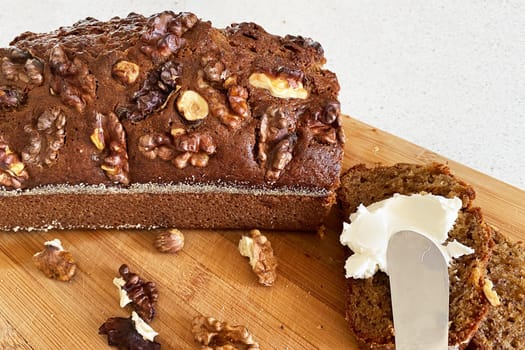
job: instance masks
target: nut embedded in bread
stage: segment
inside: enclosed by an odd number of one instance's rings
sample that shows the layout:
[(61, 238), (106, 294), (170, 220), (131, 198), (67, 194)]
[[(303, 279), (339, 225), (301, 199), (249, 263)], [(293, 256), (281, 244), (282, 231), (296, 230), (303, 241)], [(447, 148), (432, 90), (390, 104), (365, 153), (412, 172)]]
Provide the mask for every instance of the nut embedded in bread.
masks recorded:
[(335, 200), (335, 190), (338, 186), (344, 143), (338, 98), (339, 85), (334, 74), (322, 68), (325, 60), (321, 46), (312, 40), (298, 36), (275, 37), (254, 23), (233, 24), (225, 29), (217, 29), (193, 14), (167, 11), (146, 18), (137, 13), (103, 22), (90, 18), (46, 34), (23, 33), (12, 41), (12, 47), (0, 50), (0, 211), (0, 230), (28, 229), (196, 227), (205, 228), (252, 228), (310, 230), (317, 228)]
[(525, 246), (523, 242), (513, 242), (497, 231), (494, 236), (495, 245), (488, 266), (488, 278), (493, 282), (495, 291), (500, 299), (500, 305), (491, 307), (486, 318), (480, 326), (478, 331), (469, 345), (468, 350), (516, 350), (525, 348)]
[[(450, 285), (449, 326), (449, 345), (464, 348), (473, 336), (488, 310), (489, 303), (484, 294), (483, 287), (487, 264), (492, 246), (492, 229), (484, 223), (480, 208), (473, 208), (471, 203), (475, 195), (473, 188), (452, 175), (447, 167), (439, 164), (420, 165), (410, 164), (397, 164), (393, 166), (379, 166), (374, 168), (358, 165), (348, 170), (341, 178), (341, 187), (338, 191), (338, 198), (345, 221), (360, 203), (366, 206), (390, 197), (396, 193), (411, 194), (424, 192), (447, 197), (457, 197), (462, 199), (463, 207), (458, 214), (458, 219), (450, 232), (448, 241), (455, 240), (475, 250), (474, 254), (466, 255), (454, 260), (449, 267)], [(367, 279), (347, 279), (346, 313), (350, 328), (362, 349), (394, 349), (395, 344), (389, 282), (388, 276), (382, 271)]]

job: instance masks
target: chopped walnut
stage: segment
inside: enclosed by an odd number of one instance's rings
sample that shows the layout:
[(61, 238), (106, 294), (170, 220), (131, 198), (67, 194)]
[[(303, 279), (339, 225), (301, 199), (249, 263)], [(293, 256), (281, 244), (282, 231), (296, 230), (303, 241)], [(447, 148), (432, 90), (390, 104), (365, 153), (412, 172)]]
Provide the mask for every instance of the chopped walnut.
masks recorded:
[(119, 269), (119, 273), (124, 282), (120, 289), (125, 291), (134, 309), (140, 317), (148, 322), (152, 320), (155, 315), (155, 308), (158, 298), (158, 291), (154, 282), (146, 282), (136, 274), (131, 272), (126, 264), (122, 264)]
[(292, 152), (295, 145), (296, 140), (296, 136), (291, 135), (286, 139), (281, 140), (275, 147), (272, 156), (268, 161), (268, 167), (265, 175), (265, 179), (270, 182), (274, 182), (278, 180), (281, 175), (284, 171), (285, 167), (289, 164), (293, 157)]
[(112, 68), (112, 76), (118, 80), (122, 83), (126, 85), (130, 85), (134, 83), (137, 79), (140, 73), (140, 69), (138, 65), (132, 62), (124, 60), (120, 60), (115, 63)]
[(337, 101), (333, 101), (326, 104), (322, 111), (315, 113), (314, 118), (308, 121), (308, 128), (314, 139), (321, 143), (328, 144), (334, 144), (339, 141), (344, 143), (344, 134), (341, 127), (340, 112), (340, 105)]
[(484, 280), (483, 291), (484, 293), (491, 305), (495, 307), (501, 305), (501, 302), (499, 296), (495, 290), (494, 291), (494, 286), (491, 280), (487, 278)]
[(59, 95), (64, 103), (74, 107), (80, 112), (84, 111), (86, 104), (90, 103), (96, 98), (96, 80), (94, 75), (90, 73), (89, 69), (86, 63), (82, 61), (79, 57), (69, 58), (64, 49), (60, 45), (56, 45), (51, 51), (49, 61), (52, 74), (50, 85), (50, 92), (54, 95)]
[(103, 335), (107, 335), (108, 339), (107, 340), (109, 345), (114, 346), (120, 349), (154, 350), (160, 350), (160, 344), (156, 342), (152, 339), (148, 339), (137, 330), (137, 321), (131, 317), (129, 318), (113, 317), (106, 320), (99, 328), (99, 334)]
[(315, 140), (325, 144), (333, 144), (337, 143), (337, 139), (336, 129), (329, 125), (324, 124), (319, 121), (313, 121), (308, 124), (309, 129)]
[(5, 86), (0, 86), (0, 110), (11, 110), (16, 109), (20, 106), (25, 102), (27, 96), (26, 92), (15, 87)]
[(192, 321), (192, 331), (195, 341), (201, 345), (201, 349), (206, 350), (224, 350), (228, 349), (233, 350), (256, 350), (260, 349), (259, 345), (254, 339), (252, 335), (245, 326), (231, 326), (226, 322), (220, 321), (212, 317), (196, 316)]
[(257, 159), (261, 166), (266, 168), (265, 179), (270, 182), (276, 182), (284, 171), (285, 168), (292, 159), (297, 136), (291, 130), (295, 130), (295, 122), (288, 112), (277, 107), (269, 106), (261, 117), (260, 122), (257, 155)]
[(249, 78), (249, 82), (253, 87), (260, 88), (267, 90), (272, 96), (285, 99), (289, 98), (306, 99), (308, 96), (308, 91), (303, 86), (303, 82), (290, 77), (273, 76), (273, 75), (267, 73), (252, 73)]
[(166, 231), (162, 231), (158, 233), (155, 239), (154, 244), (155, 248), (159, 251), (163, 253), (175, 253), (183, 249), (185, 240), (183, 233), (177, 229), (171, 229)]
[(248, 90), (240, 85), (234, 85), (229, 87), (228, 92), (228, 99), (231, 107), (234, 112), (238, 115), (246, 119), (250, 117), (250, 111), (249, 106), (247, 102), (248, 96)]
[(171, 160), (175, 155), (173, 149), (172, 140), (170, 136), (161, 134), (151, 134), (140, 137), (138, 147), (140, 152), (149, 159), (154, 159), (158, 156), (162, 159), (167, 160)]
[(265, 286), (272, 286), (276, 278), (277, 261), (273, 254), (273, 250), (270, 242), (259, 230), (255, 229), (250, 231), (250, 237), (246, 236), (242, 237), (239, 243), (239, 250), (241, 255), (249, 258), (253, 270), (259, 278), (259, 283)]
[(206, 55), (201, 58), (201, 64), (203, 68), (204, 76), (207, 80), (213, 83), (218, 83), (225, 79), (225, 78), (228, 73), (225, 68), (224, 63), (220, 60), (213, 57), (209, 55)]
[(182, 73), (182, 65), (172, 61), (166, 61), (156, 70), (151, 71), (139, 90), (133, 96), (133, 105), (126, 107), (121, 107), (123, 117), (135, 122), (145, 119), (151, 114), (164, 108), (170, 96), (178, 91), (177, 81)]
[(1, 72), (7, 80), (38, 86), (42, 85), (44, 80), (43, 74), (44, 66), (43, 62), (38, 58), (32, 56), (31, 52), (15, 48), (11, 48), (7, 56), (2, 58), (1, 68)]
[(163, 62), (168, 57), (175, 53), (184, 46), (185, 41), (182, 37), (184, 33), (192, 28), (199, 20), (194, 14), (188, 12), (184, 12), (177, 14), (171, 11), (166, 11), (150, 18), (141, 39), (146, 45), (141, 47), (142, 52), (151, 57), (155, 63)]
[(51, 166), (56, 162), (60, 149), (64, 146), (65, 138), (65, 133), (66, 115), (59, 107), (53, 107), (46, 110), (38, 116), (33, 123), (25, 126), (24, 130), (29, 136), (29, 145), (25, 148), (21, 154), (23, 161), (28, 164), (34, 164), (38, 166)]
[(125, 185), (129, 185), (129, 166), (127, 150), (126, 136), (124, 128), (115, 114), (111, 113), (107, 116), (100, 113), (96, 113), (95, 118), (95, 127), (93, 132), (90, 137), (92, 142), (98, 151), (102, 152), (101, 163), (101, 169), (105, 172), (107, 177), (111, 180)]
[(22, 183), (29, 178), (28, 172), (26, 171), (24, 163), (20, 159), (18, 155), (11, 150), (9, 146), (6, 142), (2, 135), (0, 135), (0, 185), (17, 189), (22, 187)]
[(206, 99), (208, 103), (211, 115), (217, 118), (225, 125), (232, 129), (238, 129), (242, 124), (244, 117), (240, 115), (235, 114), (233, 108), (237, 109), (239, 111), (244, 115), (249, 116), (249, 112), (247, 102), (245, 106), (244, 103), (247, 98), (247, 92), (243, 91), (241, 87), (231, 87), (232, 91), (228, 95), (232, 97), (229, 102), (232, 107), (231, 111), (227, 104), (226, 97), (218, 90), (214, 88), (204, 80), (204, 71), (198, 71), (197, 84), (199, 90)]
[(190, 165), (198, 167), (203, 167), (207, 165), (210, 157), (216, 152), (216, 147), (212, 138), (207, 134), (203, 134), (195, 132), (187, 133), (185, 129), (181, 128), (173, 128), (170, 135), (156, 134), (142, 136), (139, 140), (139, 149), (148, 159), (154, 159), (158, 157), (164, 160), (171, 161), (177, 168), (182, 169)]
[(33, 257), (33, 261), (37, 268), (43, 272), (48, 278), (56, 279), (62, 281), (68, 281), (72, 279), (76, 272), (76, 264), (73, 257), (70, 252), (64, 250), (60, 240), (56, 239), (44, 243), (44, 250), (35, 254)]

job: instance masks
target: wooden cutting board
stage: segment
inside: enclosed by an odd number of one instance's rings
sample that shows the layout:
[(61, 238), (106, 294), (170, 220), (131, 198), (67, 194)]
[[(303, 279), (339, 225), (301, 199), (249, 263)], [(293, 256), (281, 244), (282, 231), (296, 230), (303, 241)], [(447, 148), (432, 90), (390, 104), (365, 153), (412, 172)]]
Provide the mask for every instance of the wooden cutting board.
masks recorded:
[[(0, 349), (107, 349), (106, 337), (98, 335), (98, 328), (110, 316), (128, 317), (130, 310), (119, 308), (118, 292), (112, 281), (121, 263), (127, 263), (132, 271), (157, 283), (160, 295), (156, 317), (151, 324), (160, 334), (156, 339), (164, 349), (196, 349), (191, 332), (191, 319), (200, 314), (247, 326), (263, 349), (357, 349), (344, 321), (344, 251), (338, 242), (340, 222), (332, 214), (325, 234), (284, 232), (265, 232), (271, 241), (280, 264), (276, 284), (270, 288), (260, 286), (251, 270), (247, 259), (240, 256), (237, 247), (242, 231), (185, 231), (186, 243), (184, 250), (176, 255), (166, 255), (157, 252), (151, 245), (156, 232), (132, 231), (80, 231), (36, 233), (0, 233)], [(430, 162), (435, 161), (447, 162), (455, 174), (475, 186), (478, 194), (477, 204), (483, 208), (487, 221), (514, 239), (525, 239), (525, 192), (501, 182), (353, 119), (345, 117), (344, 124), (348, 141), (344, 162), (345, 169), (356, 163)], [(79, 271), (72, 282), (65, 283), (47, 279), (33, 265), (31, 256), (42, 248), (43, 242), (57, 237), (78, 261)]]

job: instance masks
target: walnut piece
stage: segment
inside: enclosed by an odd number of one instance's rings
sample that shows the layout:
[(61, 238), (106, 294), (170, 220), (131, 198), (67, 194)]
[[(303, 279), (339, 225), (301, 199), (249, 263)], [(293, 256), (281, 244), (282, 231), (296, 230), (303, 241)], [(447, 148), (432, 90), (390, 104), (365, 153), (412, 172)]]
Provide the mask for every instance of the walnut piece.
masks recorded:
[(182, 169), (190, 165), (197, 167), (205, 167), (208, 163), (210, 156), (216, 152), (216, 147), (212, 138), (207, 134), (195, 132), (187, 133), (184, 128), (174, 127), (171, 131), (170, 135), (160, 134), (154, 134), (141, 136), (139, 140), (139, 149), (148, 159), (154, 159), (158, 157), (164, 160), (172, 162), (177, 168)]
[(268, 168), (265, 175), (266, 180), (270, 182), (274, 182), (278, 180), (281, 175), (284, 171), (285, 167), (289, 164), (293, 157), (292, 152), (295, 145), (296, 139), (296, 135), (291, 135), (287, 138), (282, 140), (275, 146), (272, 157), (268, 160)]
[(293, 150), (297, 140), (297, 135), (292, 131), (295, 130), (295, 122), (288, 111), (270, 105), (262, 115), (260, 119), (259, 135), (257, 147), (257, 159), (261, 166), (266, 168), (265, 178), (268, 182), (272, 183), (278, 180), (293, 157)]
[(341, 127), (340, 106), (339, 102), (335, 101), (331, 101), (326, 104), (322, 111), (319, 111), (314, 114), (314, 118), (309, 120), (307, 125), (309, 131), (315, 140), (324, 144), (335, 144), (339, 141), (344, 143), (344, 133)]
[(76, 272), (77, 267), (74, 259), (71, 253), (63, 249), (61, 242), (58, 238), (44, 243), (44, 250), (35, 254), (33, 257), (33, 261), (37, 268), (43, 272), (48, 278), (56, 279), (60, 281), (68, 281), (72, 279)]
[(184, 33), (192, 28), (199, 20), (194, 14), (188, 12), (184, 12), (177, 14), (171, 11), (165, 11), (149, 19), (141, 39), (145, 44), (140, 50), (153, 59), (154, 63), (158, 63), (162, 62), (185, 45), (185, 41), (182, 37)]
[(201, 345), (201, 349), (206, 350), (256, 350), (260, 349), (259, 344), (254, 340), (252, 335), (245, 326), (231, 326), (226, 322), (220, 321), (212, 317), (196, 316), (192, 321), (192, 331), (195, 341)]
[(131, 272), (126, 264), (122, 264), (119, 269), (119, 273), (124, 282), (120, 284), (121, 290), (125, 291), (131, 303), (133, 308), (141, 318), (148, 322), (151, 322), (155, 315), (155, 307), (158, 300), (158, 291), (154, 282), (146, 282), (136, 274)]
[(64, 103), (77, 109), (78, 112), (83, 112), (85, 108), (86, 104), (93, 102), (96, 96), (96, 80), (94, 75), (90, 73), (89, 69), (86, 63), (82, 61), (79, 57), (74, 57), (70, 59), (63, 48), (57, 44), (51, 51), (49, 61), (52, 75), (50, 83), (50, 90), (51, 94), (60, 96)]
[(137, 326), (142, 325), (134, 312), (130, 318), (113, 317), (106, 320), (99, 328), (99, 334), (103, 335), (107, 335), (108, 339), (107, 340), (109, 345), (114, 346), (120, 349), (153, 350), (160, 350), (160, 344), (156, 342), (149, 336), (146, 337), (140, 333)]
[(111, 113), (107, 116), (100, 113), (96, 113), (95, 118), (95, 127), (93, 133), (89, 136), (98, 151), (102, 153), (101, 160), (101, 168), (109, 179), (113, 181), (124, 185), (128, 185), (130, 181), (129, 176), (129, 164), (128, 160), (126, 136), (123, 126), (115, 114)]
[(244, 235), (239, 242), (239, 251), (241, 255), (249, 258), (253, 270), (259, 278), (259, 283), (265, 286), (272, 286), (275, 281), (277, 274), (276, 276), (277, 261), (273, 254), (273, 250), (270, 242), (259, 230), (255, 229), (250, 231), (250, 237)]
[(138, 65), (132, 62), (124, 60), (120, 60), (115, 63), (112, 68), (112, 76), (119, 81), (125, 85), (130, 85), (134, 83), (137, 79), (140, 73), (140, 69)]
[(248, 90), (240, 85), (233, 85), (228, 88), (228, 97), (229, 103), (233, 111), (238, 115), (246, 119), (250, 117), (250, 111), (249, 106), (247, 101), (248, 97)]
[(219, 83), (227, 77), (228, 72), (225, 68), (225, 64), (220, 59), (208, 54), (201, 57), (201, 66), (203, 67), (204, 77), (209, 81), (213, 83)]
[(229, 102), (232, 109), (229, 108), (227, 104), (226, 97), (220, 91), (213, 87), (203, 79), (205, 75), (204, 71), (200, 70), (197, 77), (197, 86), (208, 102), (209, 108), (211, 115), (217, 118), (225, 125), (232, 129), (237, 129), (241, 127), (244, 117), (231, 112), (235, 112), (234, 108), (245, 116), (249, 116), (249, 111), (247, 103), (245, 104), (247, 97), (247, 91), (242, 90), (242, 87), (233, 87), (229, 81), (226, 87), (230, 89), (229, 94)]
[(279, 76), (275, 76), (265, 73), (252, 73), (249, 78), (249, 83), (254, 87), (268, 90), (272, 96), (280, 98), (291, 98), (306, 99), (308, 96), (308, 92), (303, 86), (302, 82), (294, 80), (291, 78), (286, 79)]
[(198, 93), (192, 90), (186, 90), (182, 92), (177, 100), (177, 109), (186, 120), (191, 121), (196, 121), (201, 120), (207, 117), (209, 112), (208, 104), (204, 98)]
[(164, 108), (172, 95), (178, 92), (179, 87), (177, 84), (179, 78), (182, 73), (182, 65), (173, 61), (167, 61), (159, 66), (157, 70), (151, 71), (139, 90), (133, 96), (133, 105), (121, 107), (118, 107), (119, 111), (118, 114), (134, 122), (140, 121), (146, 118), (151, 114)]
[(24, 163), (20, 159), (18, 155), (11, 150), (9, 146), (6, 142), (2, 135), (0, 135), (0, 185), (17, 189), (22, 187), (22, 183), (29, 178), (28, 172), (26, 171)]
[(33, 164), (39, 166), (52, 166), (57, 160), (60, 149), (64, 146), (65, 140), (65, 136), (66, 114), (58, 107), (53, 107), (46, 110), (38, 116), (34, 122), (25, 126), (24, 130), (29, 136), (29, 145), (25, 148), (21, 154), (23, 161), (28, 164)]
[(183, 249), (185, 240), (183, 233), (177, 229), (171, 229), (166, 231), (162, 231), (156, 236), (154, 244), (155, 248), (159, 251), (163, 253), (175, 253)]
[(493, 289), (494, 285), (490, 279), (486, 278), (484, 281), (483, 290), (484, 293), (491, 305), (495, 307), (501, 305), (501, 302), (499, 296), (495, 290)]
[(16, 109), (20, 106), (25, 102), (27, 96), (26, 92), (16, 87), (6, 86), (0, 86), (0, 110), (11, 110)]
[(29, 51), (23, 50), (16, 48), (11, 48), (9, 51), (7, 56), (2, 58), (0, 71), (6, 79), (15, 82), (20, 82), (35, 86), (39, 86), (43, 84), (44, 79), (43, 75), (44, 67), (42, 60), (33, 56)]

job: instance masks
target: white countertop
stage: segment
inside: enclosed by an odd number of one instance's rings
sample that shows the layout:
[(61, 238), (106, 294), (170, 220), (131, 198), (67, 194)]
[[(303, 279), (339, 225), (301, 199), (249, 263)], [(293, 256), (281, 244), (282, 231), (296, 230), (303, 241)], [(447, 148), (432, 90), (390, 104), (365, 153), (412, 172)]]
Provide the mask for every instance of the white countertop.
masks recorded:
[(322, 44), (328, 61), (327, 67), (337, 73), (340, 82), (342, 110), (351, 116), (525, 190), (525, 1), (461, 1), (443, 0), (436, 2), (403, 0), (393, 1), (317, 1), (294, 0), (236, 1), (231, 0), (213, 1), (191, 0), (186, 1), (134, 0), (128, 1), (98, 0), (54, 1), (49, 3), (38, 1), (0, 1), (3, 10), (0, 14), (0, 46), (7, 46), (10, 40), (23, 31), (46, 32), (89, 16), (104, 19), (136, 12), (148, 15), (167, 9), (175, 11), (190, 11), (222, 28), (233, 22), (255, 21), (274, 34), (298, 34), (311, 37)]

